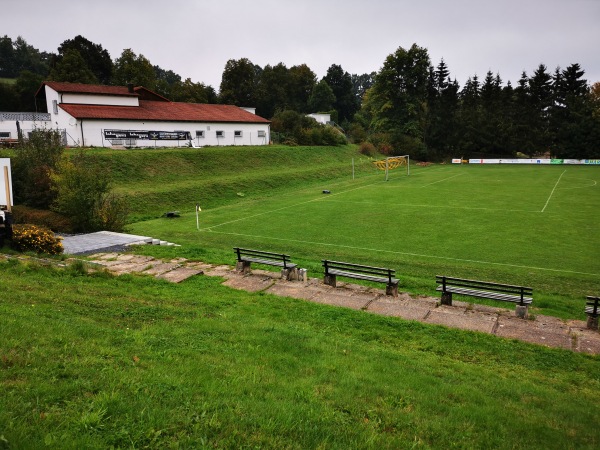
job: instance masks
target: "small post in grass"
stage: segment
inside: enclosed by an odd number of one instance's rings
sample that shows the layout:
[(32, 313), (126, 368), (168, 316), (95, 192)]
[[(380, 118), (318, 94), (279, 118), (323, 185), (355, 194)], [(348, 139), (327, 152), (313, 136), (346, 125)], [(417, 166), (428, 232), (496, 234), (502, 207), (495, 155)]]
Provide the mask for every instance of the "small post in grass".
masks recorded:
[(199, 224), (199, 213), (201, 210), (200, 206), (197, 202), (196, 207), (196, 218), (197, 230), (200, 231)]

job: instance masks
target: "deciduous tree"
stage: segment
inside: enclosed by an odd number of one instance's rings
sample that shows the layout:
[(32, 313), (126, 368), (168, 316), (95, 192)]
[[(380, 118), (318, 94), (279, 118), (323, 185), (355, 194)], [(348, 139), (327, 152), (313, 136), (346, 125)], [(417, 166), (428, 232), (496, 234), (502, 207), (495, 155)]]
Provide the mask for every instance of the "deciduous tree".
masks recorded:
[(115, 60), (114, 67), (113, 84), (118, 85), (126, 85), (131, 83), (137, 86), (143, 86), (149, 89), (154, 89), (156, 82), (156, 74), (152, 65), (147, 58), (140, 54), (139, 56), (130, 49), (124, 49), (120, 57)]

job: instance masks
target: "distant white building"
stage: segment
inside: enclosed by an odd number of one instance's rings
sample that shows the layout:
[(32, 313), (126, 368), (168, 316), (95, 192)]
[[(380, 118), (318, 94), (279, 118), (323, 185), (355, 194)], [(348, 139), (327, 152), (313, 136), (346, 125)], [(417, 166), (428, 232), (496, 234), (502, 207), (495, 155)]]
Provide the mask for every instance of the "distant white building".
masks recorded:
[(327, 124), (331, 122), (331, 115), (327, 113), (312, 113), (306, 115), (314, 119), (319, 123), (323, 124)]
[[(254, 114), (252, 108), (240, 108), (235, 106), (173, 102), (143, 87), (91, 85), (61, 82), (44, 82), (36, 94), (36, 104), (45, 104), (48, 114), (32, 116), (30, 121), (13, 120), (18, 116), (6, 116), (13, 113), (0, 113), (0, 138), (18, 138), (17, 127), (25, 134), (35, 128), (48, 128), (61, 130), (67, 146), (106, 147), (152, 147), (240, 145), (267, 145), (270, 141), (270, 121)], [(12, 120), (3, 120), (8, 117)]]

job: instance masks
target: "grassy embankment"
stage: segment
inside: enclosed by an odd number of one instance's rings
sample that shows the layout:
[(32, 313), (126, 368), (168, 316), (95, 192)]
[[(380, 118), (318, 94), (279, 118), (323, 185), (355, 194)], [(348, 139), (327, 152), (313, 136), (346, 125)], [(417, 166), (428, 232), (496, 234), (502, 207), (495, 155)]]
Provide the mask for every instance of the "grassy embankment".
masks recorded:
[(177, 286), (151, 277), (83, 275), (74, 268), (66, 271), (10, 262), (0, 262), (2, 277), (0, 363), (0, 445), (4, 448), (237, 448), (241, 447), (282, 448), (522, 448), (533, 449), (598, 448), (597, 418), (600, 411), (600, 358), (561, 350), (549, 349), (483, 334), (449, 329), (259, 293), (252, 294), (223, 287), (218, 279), (197, 276)]

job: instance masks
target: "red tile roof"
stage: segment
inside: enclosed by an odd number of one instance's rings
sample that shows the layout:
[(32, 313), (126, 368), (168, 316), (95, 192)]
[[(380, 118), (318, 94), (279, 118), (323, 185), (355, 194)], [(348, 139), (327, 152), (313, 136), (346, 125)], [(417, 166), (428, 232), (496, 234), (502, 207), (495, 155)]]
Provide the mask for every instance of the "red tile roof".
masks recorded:
[(169, 121), (186, 122), (253, 123), (271, 123), (268, 120), (235, 106), (229, 105), (203, 104), (139, 100), (139, 107), (133, 106), (113, 106), (99, 105), (67, 104), (63, 103), (59, 105), (62, 109), (72, 116), (78, 119), (117, 120)]
[(125, 96), (139, 97), (136, 92), (129, 92), (128, 86), (115, 86), (95, 85), (76, 83), (47, 81), (42, 83), (38, 93), (47, 85), (57, 92), (62, 93), (76, 93), (100, 95)]

